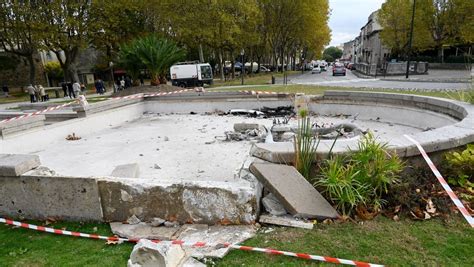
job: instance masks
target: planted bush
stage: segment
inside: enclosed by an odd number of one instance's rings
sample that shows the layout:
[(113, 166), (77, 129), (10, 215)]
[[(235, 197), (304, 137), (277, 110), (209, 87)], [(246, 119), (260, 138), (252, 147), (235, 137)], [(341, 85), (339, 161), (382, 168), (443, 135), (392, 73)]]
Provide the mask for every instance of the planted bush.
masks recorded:
[(390, 186), (398, 181), (399, 174), (403, 168), (403, 164), (396, 154), (392, 154), (387, 151), (387, 145), (378, 143), (372, 134), (368, 133), (359, 142), (357, 150), (351, 151), (347, 157), (342, 158), (338, 157), (334, 157), (326, 161), (324, 165), (321, 169), (321, 174), (315, 182), (315, 186), (321, 189), (332, 202), (336, 204), (340, 212), (346, 215), (352, 215), (356, 209), (358, 213), (363, 212), (378, 212), (381, 208), (385, 201), (383, 198), (388, 192)]
[(466, 149), (461, 152), (451, 152), (446, 154), (446, 158), (449, 172), (448, 181), (451, 184), (455, 186), (460, 186), (467, 189), (474, 187), (474, 144), (468, 144)]

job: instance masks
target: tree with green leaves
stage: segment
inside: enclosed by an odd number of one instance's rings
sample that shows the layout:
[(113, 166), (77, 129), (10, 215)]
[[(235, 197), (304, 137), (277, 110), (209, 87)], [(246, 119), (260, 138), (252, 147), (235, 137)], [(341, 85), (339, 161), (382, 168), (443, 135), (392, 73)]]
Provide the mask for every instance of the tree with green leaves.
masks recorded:
[[(410, 27), (413, 4), (413, 0), (387, 0), (382, 6), (378, 14), (378, 20), (383, 29), (380, 34), (383, 44), (392, 49), (392, 54), (401, 57), (403, 57), (407, 55), (408, 42), (410, 37)], [(412, 50), (417, 51), (422, 51), (430, 48), (434, 45), (429, 26), (429, 17), (425, 17), (427, 4), (433, 0), (417, 0), (416, 3), (413, 35)]]
[(323, 59), (329, 62), (331, 62), (342, 57), (343, 51), (336, 47), (332, 46), (327, 48), (326, 48), (323, 53)]
[(177, 62), (184, 59), (185, 55), (185, 51), (177, 46), (174, 42), (164, 38), (159, 38), (154, 35), (149, 35), (149, 36), (133, 40), (131, 43), (122, 46), (119, 55), (120, 62), (125, 65), (126, 69), (130, 71), (137, 71), (140, 66), (144, 66), (150, 72), (152, 85), (157, 85), (161, 83), (166, 83), (166, 78), (165, 76), (171, 66)]
[(39, 4), (37, 9), (39, 21), (44, 27), (43, 31), (44, 33), (42, 41), (44, 49), (55, 53), (67, 80), (79, 81), (77, 70), (76, 62), (80, 51), (89, 46), (91, 38), (95, 33), (91, 31), (91, 1), (87, 0), (73, 1), (59, 0), (57, 1), (46, 1)]
[(36, 69), (35, 60), (35, 55), (37, 55), (40, 44), (40, 39), (42, 35), (41, 25), (38, 21), (38, 14), (36, 11), (37, 3), (33, 1), (14, 1), (2, 0), (0, 3), (0, 44), (4, 51), (9, 53), (26, 59), (29, 66), (29, 81), (31, 84), (35, 84)]

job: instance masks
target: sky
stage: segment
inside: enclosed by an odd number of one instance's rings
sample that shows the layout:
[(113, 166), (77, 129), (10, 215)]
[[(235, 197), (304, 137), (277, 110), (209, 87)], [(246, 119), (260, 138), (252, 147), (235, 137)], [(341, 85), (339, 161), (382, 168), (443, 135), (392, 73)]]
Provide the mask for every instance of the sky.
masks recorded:
[(361, 27), (365, 25), (370, 14), (380, 8), (382, 4), (386, 0), (329, 0), (331, 15), (329, 21), (329, 27), (332, 29), (330, 46), (336, 46), (353, 39), (359, 34)]

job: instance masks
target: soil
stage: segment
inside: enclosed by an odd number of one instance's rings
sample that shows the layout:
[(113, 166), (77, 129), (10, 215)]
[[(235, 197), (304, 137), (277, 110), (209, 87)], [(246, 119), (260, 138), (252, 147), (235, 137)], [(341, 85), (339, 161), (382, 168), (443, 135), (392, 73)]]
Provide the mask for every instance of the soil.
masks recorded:
[(112, 95), (114, 97), (121, 97), (135, 94), (144, 93), (170, 92), (184, 89), (183, 88), (164, 84), (161, 84), (157, 86), (146, 85), (144, 86), (137, 86), (128, 88), (118, 92)]

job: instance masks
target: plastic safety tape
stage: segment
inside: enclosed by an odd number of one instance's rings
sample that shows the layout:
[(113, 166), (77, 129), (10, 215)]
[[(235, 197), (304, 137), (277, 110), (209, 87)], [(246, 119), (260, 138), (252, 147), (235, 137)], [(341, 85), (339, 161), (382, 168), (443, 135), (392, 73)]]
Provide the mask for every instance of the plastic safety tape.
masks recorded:
[(60, 105), (46, 108), (46, 109), (38, 111), (31, 113), (26, 113), (26, 114), (15, 117), (14, 117), (0, 121), (0, 124), (5, 123), (12, 121), (21, 119), (37, 115), (51, 111), (60, 109), (64, 107), (68, 106), (78, 101), (76, 100), (77, 101), (73, 101)]
[(415, 144), (423, 157), (443, 188), (447, 193), (455, 205), (470, 225), (470, 226), (474, 228), (474, 219), (469, 213), (463, 204), (456, 195), (450, 187), (436, 167), (418, 141), (407, 135), (403, 136)]
[[(153, 242), (158, 243), (173, 244), (192, 247), (211, 247), (222, 248), (224, 247), (246, 251), (251, 251), (265, 253), (275, 255), (284, 255), (303, 259), (342, 264), (358, 266), (384, 266), (382, 265), (374, 264), (363, 262), (324, 256), (320, 256), (303, 253), (297, 253), (266, 248), (251, 247), (228, 243), (216, 244), (212, 244), (204, 242), (191, 242), (180, 240), (167, 241), (157, 240), (150, 240)], [(94, 239), (98, 239), (110, 241), (138, 243), (139, 239), (130, 239), (117, 237), (115, 236), (111, 237), (77, 232), (58, 229), (30, 224), (7, 219), (0, 217), (0, 223), (16, 226), (28, 229), (56, 234)]]

